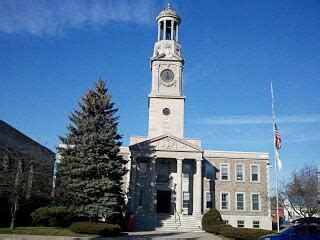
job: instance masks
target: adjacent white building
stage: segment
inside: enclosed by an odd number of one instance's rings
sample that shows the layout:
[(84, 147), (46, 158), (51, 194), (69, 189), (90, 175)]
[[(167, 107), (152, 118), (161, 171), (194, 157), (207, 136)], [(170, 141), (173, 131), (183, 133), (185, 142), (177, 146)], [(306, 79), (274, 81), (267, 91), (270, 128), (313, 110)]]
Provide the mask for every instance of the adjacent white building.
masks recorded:
[(184, 137), (184, 107), (186, 98), (183, 93), (183, 71), (184, 61), (181, 51), (182, 46), (179, 42), (179, 28), (181, 20), (176, 11), (168, 6), (160, 12), (157, 18), (158, 33), (150, 63), (152, 87), (149, 97), (149, 117), (148, 136), (130, 136), (130, 147), (121, 147), (121, 153), (128, 162), (127, 167), (129, 171), (125, 178), (125, 185), (128, 196), (128, 211), (134, 214), (136, 219), (135, 230), (162, 230), (201, 231), (201, 217), (210, 207), (219, 209), (225, 221), (234, 226), (252, 228), (271, 229), (271, 216), (269, 194), (269, 157), (267, 153), (244, 152), (228, 152), (212, 150), (206, 150), (201, 147), (201, 140)]

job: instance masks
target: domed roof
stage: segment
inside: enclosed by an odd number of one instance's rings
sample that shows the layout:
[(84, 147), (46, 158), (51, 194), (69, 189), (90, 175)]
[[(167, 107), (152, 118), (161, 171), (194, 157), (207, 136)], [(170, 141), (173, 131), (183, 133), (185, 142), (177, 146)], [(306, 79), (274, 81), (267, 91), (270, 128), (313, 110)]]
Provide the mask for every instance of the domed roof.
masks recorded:
[(168, 4), (162, 11), (161, 9), (161, 11), (156, 19), (158, 21), (160, 18), (165, 17), (171, 17), (176, 18), (180, 23), (181, 19), (176, 10), (174, 9)]

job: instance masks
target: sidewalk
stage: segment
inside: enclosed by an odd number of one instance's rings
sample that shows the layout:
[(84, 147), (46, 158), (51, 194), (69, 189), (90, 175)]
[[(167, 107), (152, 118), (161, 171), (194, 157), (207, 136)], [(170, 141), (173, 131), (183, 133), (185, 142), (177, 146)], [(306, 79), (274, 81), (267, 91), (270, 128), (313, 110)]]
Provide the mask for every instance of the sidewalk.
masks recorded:
[(212, 234), (204, 232), (165, 232), (149, 231), (147, 232), (131, 232), (126, 235), (119, 237), (109, 237), (87, 238), (72, 237), (54, 236), (31, 235), (20, 235), (4, 234), (0, 235), (0, 240), (73, 240), (80, 240), (93, 239), (97, 240), (120, 239), (184, 239), (215, 240), (222, 240), (221, 238)]

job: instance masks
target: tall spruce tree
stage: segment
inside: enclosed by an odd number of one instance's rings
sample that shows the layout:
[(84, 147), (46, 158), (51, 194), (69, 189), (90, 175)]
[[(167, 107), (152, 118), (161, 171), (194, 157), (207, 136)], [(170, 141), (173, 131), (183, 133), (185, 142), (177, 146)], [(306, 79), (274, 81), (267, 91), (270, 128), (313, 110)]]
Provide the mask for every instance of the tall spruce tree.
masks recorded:
[(75, 209), (78, 216), (85, 217), (92, 219), (104, 218), (108, 222), (117, 222), (121, 217), (124, 211), (125, 202), (122, 187), (122, 178), (125, 174), (124, 161), (119, 154), (121, 143), (120, 141), (121, 137), (118, 133), (118, 123), (117, 108), (115, 108), (104, 82), (100, 79), (93, 90), (89, 90), (78, 104), (79, 109), (74, 109), (69, 117), (71, 124), (67, 126), (68, 132), (65, 137), (60, 137), (64, 147), (57, 147), (61, 157), (58, 165), (57, 182), (57, 192), (58, 198), (62, 203)]

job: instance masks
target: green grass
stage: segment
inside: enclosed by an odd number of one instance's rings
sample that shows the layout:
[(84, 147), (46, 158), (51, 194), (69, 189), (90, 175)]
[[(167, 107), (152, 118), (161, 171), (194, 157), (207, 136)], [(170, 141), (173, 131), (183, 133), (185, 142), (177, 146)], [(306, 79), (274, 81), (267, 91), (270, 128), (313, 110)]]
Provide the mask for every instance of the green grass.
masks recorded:
[(48, 227), (16, 227), (15, 229), (5, 228), (0, 228), (0, 234), (11, 234), (30, 235), (39, 235), (58, 236), (65, 236), (84, 237), (98, 237), (95, 235), (81, 234), (73, 232), (72, 230), (68, 228)]

